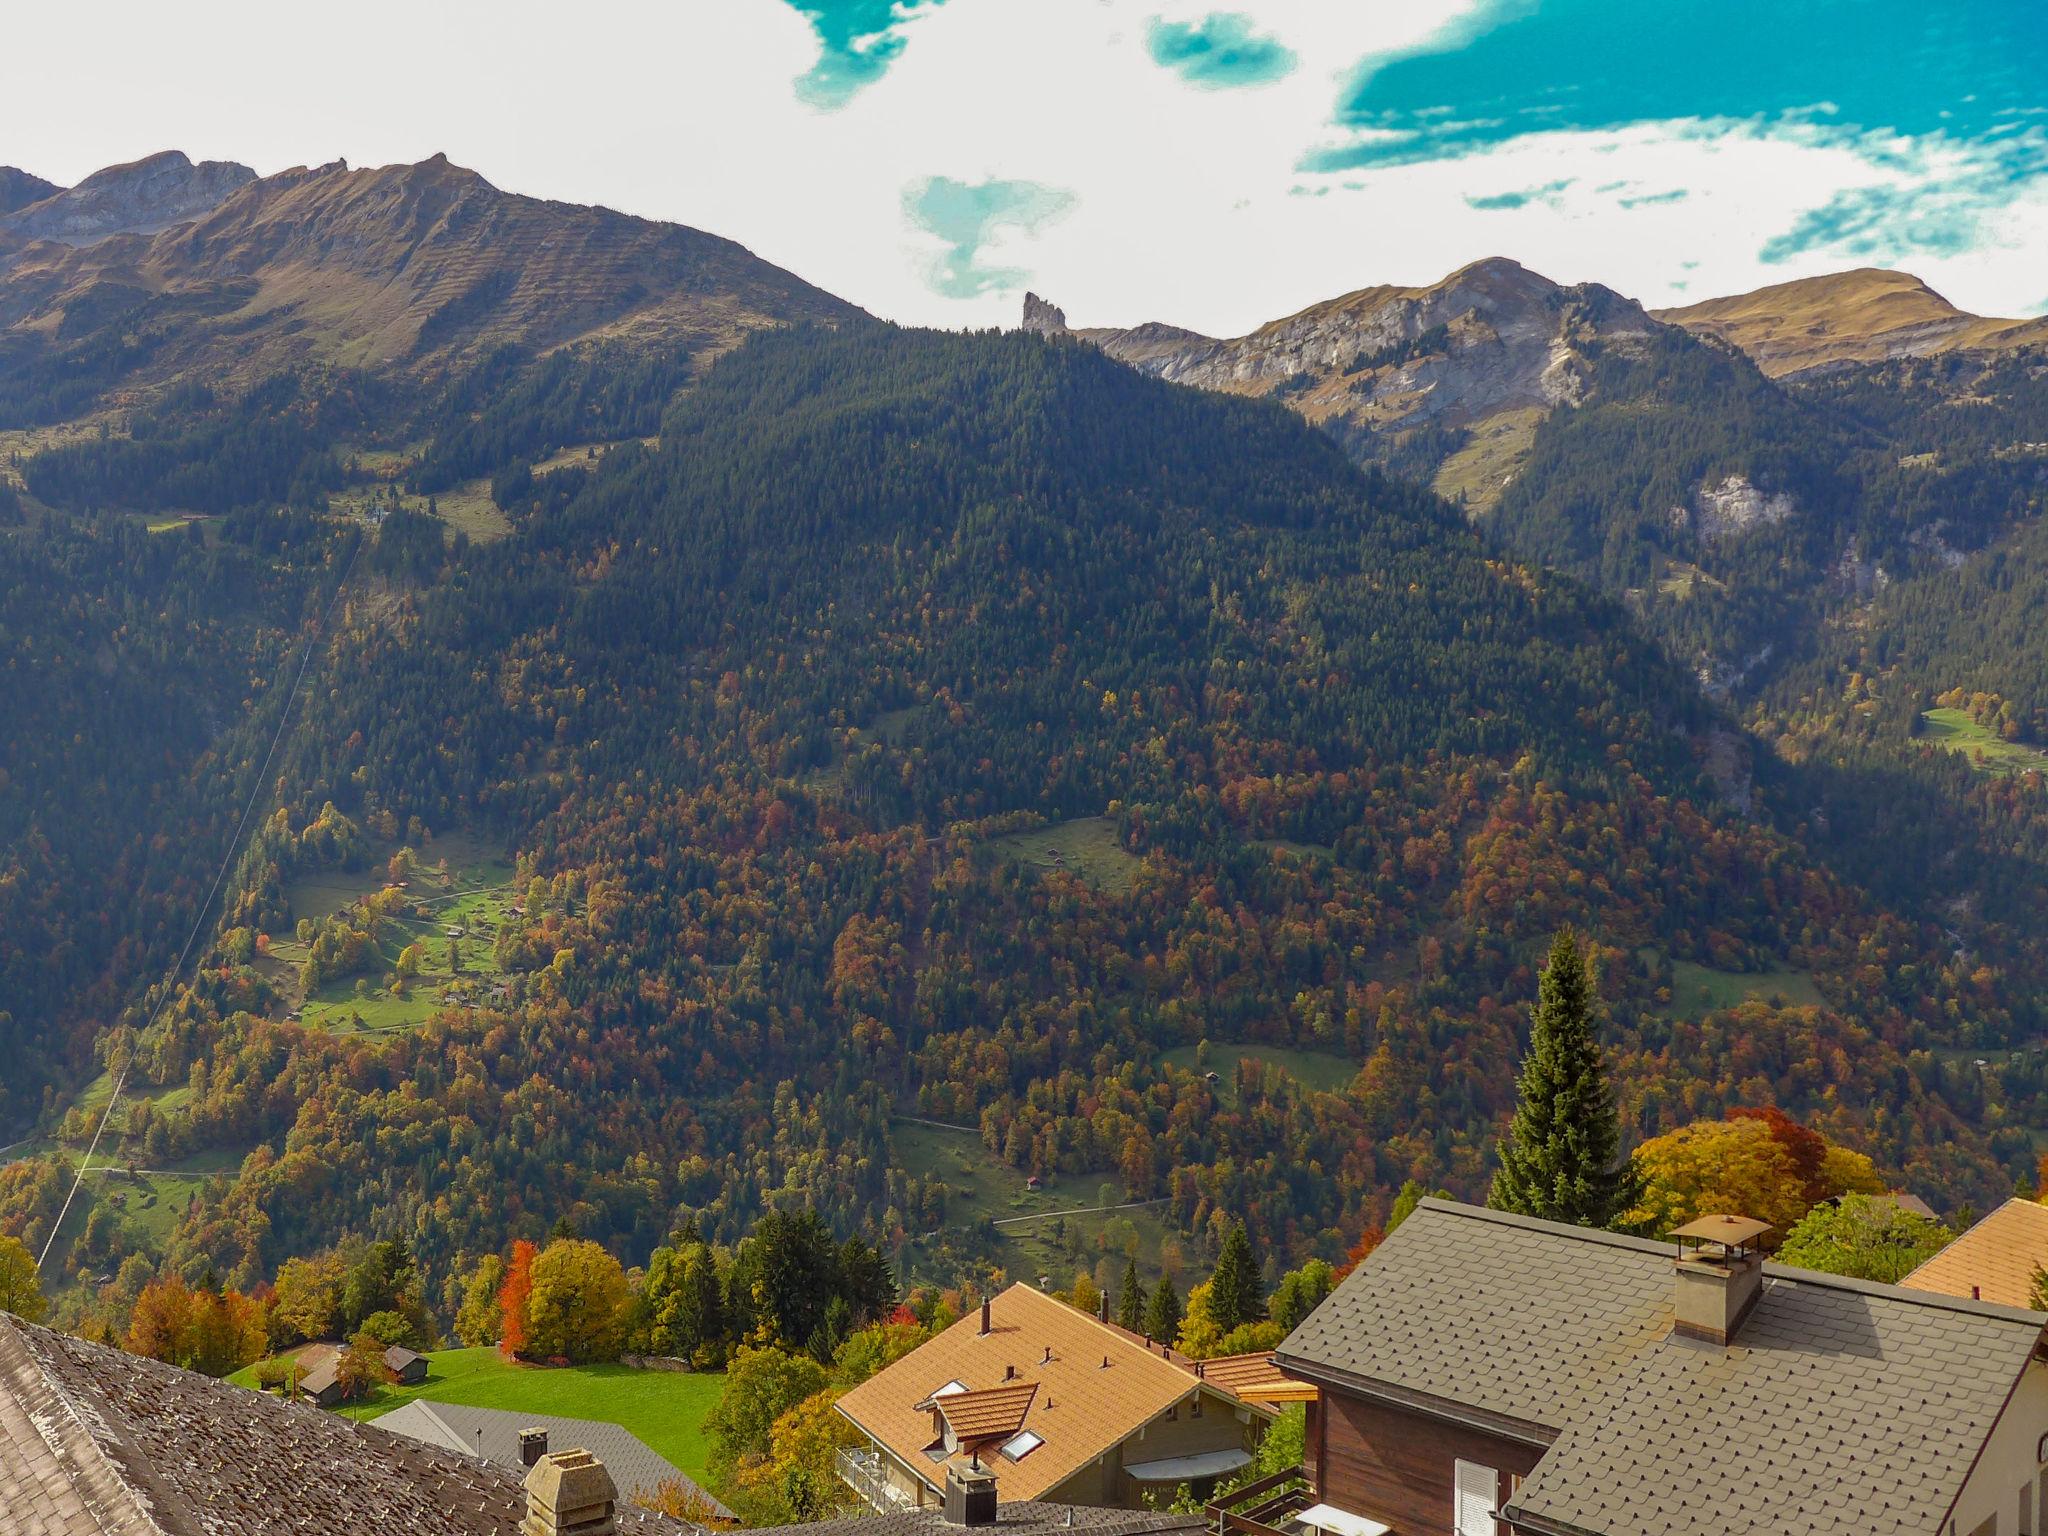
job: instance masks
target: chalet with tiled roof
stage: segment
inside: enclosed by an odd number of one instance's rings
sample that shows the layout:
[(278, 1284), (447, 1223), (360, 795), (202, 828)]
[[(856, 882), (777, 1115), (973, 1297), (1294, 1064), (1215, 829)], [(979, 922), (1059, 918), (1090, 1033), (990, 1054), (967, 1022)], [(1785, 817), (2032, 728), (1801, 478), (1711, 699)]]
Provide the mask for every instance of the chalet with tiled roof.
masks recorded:
[(1305, 1467), (1223, 1501), (1216, 1510), (1224, 1535), (1417, 1536), (1709, 1536), (1760, 1531), (1795, 1536), (2037, 1536), (2048, 1513), (2048, 1366), (2043, 1360), (2044, 1313), (1766, 1264), (1757, 1249), (1762, 1224), (1714, 1216), (1680, 1230), (1678, 1244), (1640, 1240), (1428, 1199), (1274, 1352), (1277, 1364), (1312, 1394)]
[(2048, 1267), (2048, 1207), (2034, 1201), (2015, 1198), (2004, 1203), (1921, 1264), (1901, 1282), (1905, 1287), (2019, 1307), (2031, 1305), (2035, 1271)]
[(1245, 1390), (1256, 1382), (1281, 1383), (1281, 1374), (1265, 1356), (1200, 1363), (1018, 1283), (841, 1398), (836, 1406), (868, 1442), (841, 1457), (842, 1476), (871, 1507), (884, 1512), (940, 1507), (964, 1482), (990, 1498), (983, 1485), (989, 1479), (1003, 1499), (1136, 1509), (1149, 1494), (1170, 1497), (1183, 1482), (1200, 1491), (1246, 1466), (1273, 1410)]

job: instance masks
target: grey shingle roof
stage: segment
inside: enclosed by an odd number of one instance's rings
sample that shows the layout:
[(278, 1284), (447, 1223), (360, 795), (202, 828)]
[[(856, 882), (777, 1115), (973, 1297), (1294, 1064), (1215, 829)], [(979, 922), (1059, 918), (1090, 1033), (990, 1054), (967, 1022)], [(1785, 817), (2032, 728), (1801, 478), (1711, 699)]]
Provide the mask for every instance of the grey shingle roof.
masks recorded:
[(623, 1498), (653, 1492), (665, 1479), (679, 1479), (702, 1500), (707, 1512), (725, 1520), (735, 1518), (730, 1510), (629, 1431), (616, 1423), (459, 1405), (417, 1399), (371, 1421), (376, 1427), (513, 1468), (522, 1467), (518, 1433), (528, 1427), (548, 1430), (548, 1450), (587, 1449), (604, 1462)]
[[(418, 1536), (503, 1536), (516, 1528), (526, 1509), (521, 1477), (510, 1470), (438, 1449), (290, 1402), (56, 1333), (0, 1313), (0, 1523), (10, 1536), (329, 1536), (342, 1532), (373, 1531)], [(622, 1506), (619, 1527), (638, 1536), (688, 1532), (681, 1523)]]
[(1727, 1349), (1671, 1334), (1672, 1248), (1428, 1200), (1282, 1347), (1278, 1358), (1303, 1370), (1481, 1420), (1503, 1417), (1551, 1447), (1508, 1504), (1507, 1515), (1534, 1528), (1617, 1536), (1706, 1536), (1739, 1529), (1836, 1536), (1938, 1528), (2048, 1323), (2043, 1315), (1767, 1265), (1762, 1298)]
[[(1145, 1512), (1038, 1501), (1016, 1501), (1000, 1504), (995, 1526), (978, 1528), (1002, 1536), (1052, 1536), (1069, 1529), (1087, 1532), (1091, 1536), (1166, 1536), (1170, 1533), (1206, 1531), (1205, 1515)], [(796, 1525), (763, 1528), (749, 1536), (877, 1536), (956, 1536), (962, 1528), (948, 1524), (939, 1506), (882, 1515), (868, 1514)]]

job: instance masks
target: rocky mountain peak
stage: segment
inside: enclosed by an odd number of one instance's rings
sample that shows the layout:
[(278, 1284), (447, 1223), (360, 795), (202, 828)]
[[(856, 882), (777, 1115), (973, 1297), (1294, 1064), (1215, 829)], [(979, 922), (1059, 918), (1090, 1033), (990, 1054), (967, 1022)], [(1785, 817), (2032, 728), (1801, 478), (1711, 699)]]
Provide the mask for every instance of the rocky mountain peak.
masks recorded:
[(0, 217), (0, 229), (26, 239), (88, 245), (118, 234), (149, 234), (202, 217), (257, 177), (249, 167), (231, 162), (193, 162), (182, 152), (173, 150), (100, 170), (69, 189), (57, 190)]
[(0, 166), (0, 216), (40, 201), (62, 190), (55, 184), (17, 168), (9, 166)]

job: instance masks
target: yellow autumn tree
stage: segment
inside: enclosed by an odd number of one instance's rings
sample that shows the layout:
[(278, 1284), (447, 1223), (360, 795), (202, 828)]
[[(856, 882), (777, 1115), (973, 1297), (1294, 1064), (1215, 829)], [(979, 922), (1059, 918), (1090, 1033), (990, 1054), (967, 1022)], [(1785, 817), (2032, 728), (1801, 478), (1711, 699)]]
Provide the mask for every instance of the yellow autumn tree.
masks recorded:
[(1626, 1218), (1629, 1228), (1662, 1235), (1702, 1214), (1741, 1214), (1768, 1222), (1781, 1233), (1789, 1230), (1808, 1208), (1797, 1169), (1784, 1146), (1761, 1120), (1699, 1121), (1641, 1144), (1632, 1154), (1644, 1188), (1641, 1202)]

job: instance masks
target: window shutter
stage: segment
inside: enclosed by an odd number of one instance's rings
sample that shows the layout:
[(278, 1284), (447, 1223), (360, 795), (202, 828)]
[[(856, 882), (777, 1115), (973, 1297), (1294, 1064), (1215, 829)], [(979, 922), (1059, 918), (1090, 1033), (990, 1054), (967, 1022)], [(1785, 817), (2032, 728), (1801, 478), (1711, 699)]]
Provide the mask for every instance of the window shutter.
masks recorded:
[(1455, 1492), (1454, 1515), (1456, 1536), (1496, 1536), (1494, 1513), (1497, 1504), (1498, 1474), (1494, 1468), (1459, 1460), (1455, 1464)]

